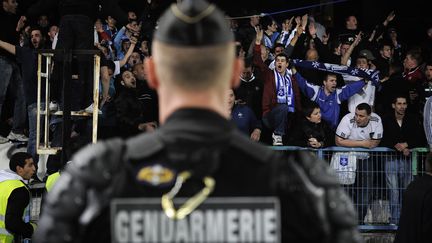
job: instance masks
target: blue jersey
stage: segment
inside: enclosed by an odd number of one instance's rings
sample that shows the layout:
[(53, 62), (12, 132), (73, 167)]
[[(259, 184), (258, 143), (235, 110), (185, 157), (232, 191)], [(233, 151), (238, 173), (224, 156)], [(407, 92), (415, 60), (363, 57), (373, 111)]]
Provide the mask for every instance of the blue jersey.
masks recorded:
[(337, 88), (336, 91), (326, 95), (325, 91), (323, 86), (318, 86), (310, 83), (306, 80), (297, 72), (294, 76), (302, 92), (311, 100), (317, 103), (320, 107), (323, 120), (327, 121), (333, 129), (337, 127), (339, 121), (340, 107), (341, 102), (350, 98), (351, 96), (360, 91), (365, 84), (365, 82), (360, 81), (351, 83), (342, 87), (343, 88)]

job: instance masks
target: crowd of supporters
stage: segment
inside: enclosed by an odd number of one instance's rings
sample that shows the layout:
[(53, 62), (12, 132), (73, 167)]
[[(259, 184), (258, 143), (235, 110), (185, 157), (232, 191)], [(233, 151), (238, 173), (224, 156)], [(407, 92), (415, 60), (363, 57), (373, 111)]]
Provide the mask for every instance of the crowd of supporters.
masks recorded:
[[(406, 98), (406, 112), (416, 117), (416, 121), (422, 122), (424, 102), (432, 93), (432, 26), (424, 30), (425, 38), (410, 46), (398, 36), (398, 30), (392, 22), (396, 15), (390, 12), (374, 29), (360, 29), (356, 15), (346, 16), (344, 29), (331, 28), (325, 20), (319, 21), (315, 16), (306, 14), (285, 16), (279, 23), (272, 15), (255, 14), (243, 19), (227, 18), (237, 41), (237, 55), (244, 57), (245, 69), (240, 77), (241, 85), (229, 94), (236, 99), (230, 105), (234, 122), (240, 124), (242, 130), (253, 139), (272, 145), (297, 145), (317, 148), (335, 145), (335, 134), (342, 117), (350, 113), (354, 116), (358, 105), (364, 103), (370, 106), (373, 116), (383, 117), (395, 112), (393, 108), (396, 96)], [(100, 86), (101, 113), (99, 123), (99, 140), (115, 136), (128, 137), (155, 129), (158, 125), (158, 105), (157, 94), (147, 86), (143, 60), (151, 56), (151, 37), (157, 24), (151, 0), (144, 13), (129, 11), (123, 17), (128, 21), (118, 21), (114, 15), (102, 12), (94, 17), (94, 48), (100, 50), (103, 57), (101, 69)], [(24, 96), (20, 93), (22, 88), (13, 82), (4, 84), (1, 99), (3, 124), (0, 142), (15, 141), (25, 142), (29, 134), (32, 141), (28, 143), (28, 151), (37, 158), (35, 151), (35, 123), (34, 118), (35, 90), (37, 77), (24, 72), (35, 72), (37, 62), (26, 63), (20, 47), (32, 50), (55, 48), (59, 31), (58, 22), (47, 13), (32, 19), (24, 14), (16, 14), (16, 0), (3, 0), (2, 19), (10, 31), (0, 34), (0, 40), (17, 47), (16, 57), (2, 45), (1, 60), (14, 62), (12, 78), (23, 79)], [(305, 60), (318, 63), (334, 64), (356, 68), (368, 72), (379, 70), (379, 83), (374, 83), (354, 75), (334, 73), (316, 69), (296, 66), (292, 60)], [(75, 138), (85, 133), (85, 127), (76, 122), (70, 135)], [(17, 109), (24, 97), (34, 97), (26, 101), (28, 113), (23, 108)], [(427, 145), (423, 134), (420, 140), (419, 146)], [(7, 69), (0, 63), (0, 73)], [(243, 112), (245, 106), (253, 112)], [(11, 104), (15, 104), (15, 109), (11, 109)], [(79, 73), (73, 68), (74, 75)], [(380, 138), (386, 134), (385, 129)]]

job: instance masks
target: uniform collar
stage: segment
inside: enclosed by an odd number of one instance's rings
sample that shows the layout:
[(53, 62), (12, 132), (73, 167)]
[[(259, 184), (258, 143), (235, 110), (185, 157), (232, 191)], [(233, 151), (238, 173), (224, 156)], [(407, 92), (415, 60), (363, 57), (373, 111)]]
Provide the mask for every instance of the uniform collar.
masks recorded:
[(207, 109), (197, 108), (183, 108), (185, 109), (180, 109), (171, 114), (167, 119), (164, 125), (162, 125), (160, 130), (166, 132), (171, 135), (186, 137), (193, 139), (193, 140), (206, 138), (206, 140), (215, 140), (226, 138), (230, 135), (230, 131), (234, 130), (234, 124), (216, 112)]

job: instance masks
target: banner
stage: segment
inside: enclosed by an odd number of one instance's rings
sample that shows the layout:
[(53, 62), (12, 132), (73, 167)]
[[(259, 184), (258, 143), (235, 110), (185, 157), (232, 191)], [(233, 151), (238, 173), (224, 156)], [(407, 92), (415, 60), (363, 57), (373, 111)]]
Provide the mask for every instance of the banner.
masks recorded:
[(380, 84), (379, 75), (379, 71), (377, 70), (365, 69), (361, 69), (352, 67), (333, 64), (325, 63), (321, 63), (314, 61), (309, 61), (298, 59), (291, 59), (292, 63), (297, 66), (309, 69), (313, 69), (340, 74), (345, 74), (349, 75), (363, 78), (371, 81), (373, 85), (378, 87)]

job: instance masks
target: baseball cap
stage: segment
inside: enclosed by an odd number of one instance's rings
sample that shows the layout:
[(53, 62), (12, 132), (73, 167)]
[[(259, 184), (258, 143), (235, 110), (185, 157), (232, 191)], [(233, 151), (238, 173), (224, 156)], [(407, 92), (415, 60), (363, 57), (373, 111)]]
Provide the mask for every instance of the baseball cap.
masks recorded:
[(375, 58), (371, 51), (366, 49), (363, 50), (362, 49), (359, 53), (359, 56), (364, 57), (369, 60), (375, 60)]

